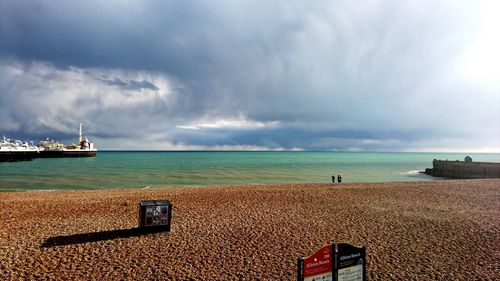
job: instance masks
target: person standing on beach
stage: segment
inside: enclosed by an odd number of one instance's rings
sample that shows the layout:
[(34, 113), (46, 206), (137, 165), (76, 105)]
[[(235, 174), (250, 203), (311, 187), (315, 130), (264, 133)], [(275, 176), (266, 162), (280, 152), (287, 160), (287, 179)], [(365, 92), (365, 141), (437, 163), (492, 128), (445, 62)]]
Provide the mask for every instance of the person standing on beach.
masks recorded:
[(338, 183), (341, 183), (342, 179), (341, 175), (339, 174), (337, 177)]
[(332, 183), (335, 183), (335, 176), (332, 176)]

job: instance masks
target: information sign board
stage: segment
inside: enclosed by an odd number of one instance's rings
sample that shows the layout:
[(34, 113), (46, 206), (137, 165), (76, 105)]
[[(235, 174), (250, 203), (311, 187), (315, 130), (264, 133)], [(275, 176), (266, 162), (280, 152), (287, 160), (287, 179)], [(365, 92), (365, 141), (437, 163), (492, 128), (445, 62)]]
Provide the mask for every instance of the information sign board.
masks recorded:
[(333, 263), (334, 259), (333, 254), (334, 244), (330, 245), (327, 245), (323, 247), (310, 256), (305, 258), (299, 258), (298, 263), (298, 280), (303, 281), (333, 281)]
[(362, 281), (366, 280), (366, 249), (363, 247), (356, 247), (349, 244), (341, 243), (337, 245), (336, 261), (335, 263), (336, 267), (335, 269), (337, 278), (335, 279), (338, 281)]
[(333, 243), (330, 245), (325, 246), (318, 250), (312, 255), (308, 257), (298, 259), (297, 281), (366, 281), (366, 251), (365, 247), (358, 247), (345, 243), (337, 244)]
[(145, 229), (149, 228), (154, 229), (161, 230), (170, 231), (171, 220), (172, 210), (172, 206), (170, 202), (166, 200), (149, 200), (145, 201), (141, 201), (139, 205), (139, 227)]

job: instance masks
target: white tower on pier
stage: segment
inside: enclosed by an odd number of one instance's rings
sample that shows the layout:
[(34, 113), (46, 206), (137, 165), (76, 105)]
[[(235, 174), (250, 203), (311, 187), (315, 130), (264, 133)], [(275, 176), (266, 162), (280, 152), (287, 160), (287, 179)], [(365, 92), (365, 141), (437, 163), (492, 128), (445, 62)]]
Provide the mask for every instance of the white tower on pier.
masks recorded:
[(80, 123), (79, 130), (79, 143), (81, 144), (83, 140), (82, 129), (82, 123)]

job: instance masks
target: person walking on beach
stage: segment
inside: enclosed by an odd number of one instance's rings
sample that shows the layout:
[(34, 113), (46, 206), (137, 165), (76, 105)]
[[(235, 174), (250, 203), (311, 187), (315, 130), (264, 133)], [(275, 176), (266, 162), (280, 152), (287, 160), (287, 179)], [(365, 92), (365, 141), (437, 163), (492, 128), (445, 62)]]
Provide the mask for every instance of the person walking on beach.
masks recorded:
[(332, 183), (335, 183), (335, 176), (332, 176)]
[(338, 183), (341, 183), (342, 179), (341, 175), (338, 175), (337, 177)]

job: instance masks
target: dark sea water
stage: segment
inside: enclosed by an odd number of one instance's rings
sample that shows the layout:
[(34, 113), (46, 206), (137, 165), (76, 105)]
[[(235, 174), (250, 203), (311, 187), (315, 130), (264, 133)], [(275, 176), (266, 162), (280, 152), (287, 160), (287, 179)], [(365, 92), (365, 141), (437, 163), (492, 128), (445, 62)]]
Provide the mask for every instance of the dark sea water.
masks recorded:
[(270, 183), (280, 183), (331, 182), (331, 176), (341, 174), (344, 182), (372, 182), (395, 181), (437, 180), (417, 172), (432, 166), (432, 159), (462, 160), (469, 154), (475, 161), (500, 162), (500, 154), (427, 153), (379, 153), (357, 152), (225, 152), (203, 151), (190, 152), (156, 151), (152, 152), (136, 151), (99, 151), (96, 157), (88, 158), (70, 158), (38, 159), (22, 162), (0, 162), (0, 191), (13, 190), (101, 189), (114, 188), (144, 188), (182, 186), (249, 184)]

